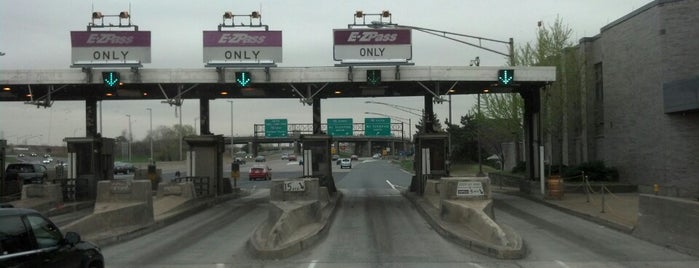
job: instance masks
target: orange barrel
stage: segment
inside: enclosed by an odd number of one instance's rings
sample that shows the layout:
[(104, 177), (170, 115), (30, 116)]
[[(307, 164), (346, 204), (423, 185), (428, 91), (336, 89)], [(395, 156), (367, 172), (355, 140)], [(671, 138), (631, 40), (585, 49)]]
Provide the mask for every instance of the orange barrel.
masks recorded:
[(559, 176), (561, 175), (551, 175), (547, 181), (548, 190), (547, 192), (549, 197), (558, 199), (562, 199), (563, 195), (563, 179)]

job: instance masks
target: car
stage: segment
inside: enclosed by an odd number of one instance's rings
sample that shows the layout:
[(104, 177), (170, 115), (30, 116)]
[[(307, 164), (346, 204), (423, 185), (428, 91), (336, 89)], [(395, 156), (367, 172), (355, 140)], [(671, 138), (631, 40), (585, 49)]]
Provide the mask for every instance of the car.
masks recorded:
[(255, 165), (249, 169), (249, 181), (261, 179), (266, 180), (271, 180), (272, 178), (271, 168), (265, 165)]
[(351, 155), (350, 159), (353, 160), (358, 160), (358, 156), (353, 154), (354, 155)]
[(352, 163), (351, 159), (346, 158), (342, 158), (341, 160), (340, 158), (340, 167), (341, 169), (348, 168), (352, 169)]
[(297, 156), (295, 154), (291, 154), (289, 155), (288, 156), (288, 160), (291, 161), (297, 161)]
[(0, 263), (1, 267), (104, 267), (104, 260), (100, 248), (89, 242), (83, 241), (78, 233), (68, 231), (64, 236), (55, 224), (35, 210), (19, 208), (0, 208)]
[(136, 169), (134, 165), (130, 163), (124, 162), (120, 162), (116, 161), (118, 162), (114, 162), (114, 168), (113, 170), (114, 174), (122, 173), (124, 174), (128, 174), (134, 172), (135, 172)]
[(377, 153), (373, 155), (372, 158), (375, 159), (380, 159), (381, 158), (381, 154)]
[(281, 156), (281, 160), (287, 160), (289, 158), (289, 154), (287, 153), (283, 153)]
[(20, 157), (25, 157), (25, 154), (23, 153), (21, 153), (17, 156)]
[(246, 163), (245, 159), (244, 161), (243, 158), (239, 157), (236, 157), (233, 162), (234, 163), (240, 165), (245, 165)]
[(31, 153), (30, 156), (33, 157), (37, 157), (37, 153)]
[(53, 160), (49, 158), (47, 159), (43, 159), (42, 162), (44, 164), (50, 164), (52, 161)]
[(44, 154), (44, 158), (49, 158), (52, 156), (49, 154)]
[(263, 156), (257, 156), (254, 161), (257, 162), (266, 162), (266, 158)]
[(331, 159), (333, 160), (331, 161), (336, 161), (340, 159), (339, 155), (335, 154), (333, 154)]

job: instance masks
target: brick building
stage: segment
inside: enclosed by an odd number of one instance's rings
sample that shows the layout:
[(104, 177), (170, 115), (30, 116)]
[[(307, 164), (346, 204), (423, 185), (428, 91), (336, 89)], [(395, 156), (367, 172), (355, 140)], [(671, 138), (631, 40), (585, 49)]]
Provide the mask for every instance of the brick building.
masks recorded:
[(652, 184), (660, 184), (661, 195), (695, 198), (699, 198), (699, 0), (656, 0), (603, 27), (599, 35), (581, 39), (575, 50), (581, 68), (579, 72), (579, 90), (571, 91), (579, 95), (575, 104), (570, 106), (562, 137), (562, 148), (553, 151), (560, 153), (565, 164), (573, 164), (594, 160), (603, 160), (609, 165), (618, 168), (622, 181), (638, 185), (641, 192), (652, 192)]

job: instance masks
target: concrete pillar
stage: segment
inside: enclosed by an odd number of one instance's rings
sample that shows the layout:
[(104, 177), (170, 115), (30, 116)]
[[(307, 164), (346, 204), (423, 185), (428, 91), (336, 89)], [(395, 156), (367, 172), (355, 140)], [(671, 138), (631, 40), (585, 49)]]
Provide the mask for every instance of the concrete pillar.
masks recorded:
[(209, 99), (205, 98), (201, 98), (199, 99), (200, 103), (200, 116), (199, 114), (200, 121), (199, 119), (200, 125), (200, 135), (208, 135), (212, 134), (209, 127), (210, 126), (209, 113)]
[(97, 103), (95, 98), (88, 98), (85, 102), (85, 111), (86, 117), (85, 122), (86, 136), (89, 137), (96, 137), (97, 131)]

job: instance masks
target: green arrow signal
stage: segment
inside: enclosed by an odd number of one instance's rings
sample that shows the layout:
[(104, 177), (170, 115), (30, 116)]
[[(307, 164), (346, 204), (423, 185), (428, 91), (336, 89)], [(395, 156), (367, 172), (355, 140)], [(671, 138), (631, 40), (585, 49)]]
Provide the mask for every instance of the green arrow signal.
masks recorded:
[(247, 76), (248, 73), (246, 72), (241, 72), (239, 78), (236, 79), (236, 80), (240, 86), (245, 87), (250, 83), (251, 79), (248, 77)]
[(109, 87), (113, 87), (119, 82), (119, 78), (114, 77), (114, 73), (112, 72), (108, 73), (109, 77), (104, 79), (104, 81)]
[(499, 72), (498, 79), (501, 85), (510, 85), (514, 78), (514, 70), (500, 70)]

